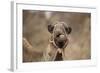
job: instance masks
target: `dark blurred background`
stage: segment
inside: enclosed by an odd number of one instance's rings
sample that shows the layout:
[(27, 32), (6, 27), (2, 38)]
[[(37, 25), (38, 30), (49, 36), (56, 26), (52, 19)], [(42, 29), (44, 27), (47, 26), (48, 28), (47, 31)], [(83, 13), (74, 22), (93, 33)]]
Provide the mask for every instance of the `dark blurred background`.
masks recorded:
[[(90, 59), (91, 57), (91, 42), (90, 44), (91, 40), (91, 14), (89, 13), (66, 12), (47, 11), (41, 11), (27, 10), (23, 10), (23, 38), (30, 44), (31, 48), (31, 49), (24, 46), (26, 45), (23, 45), (23, 62), (35, 62), (42, 61), (43, 52), (47, 47), (49, 43), (50, 33), (48, 32), (47, 25), (51, 23), (53, 23), (57, 21), (61, 21), (66, 23), (72, 28), (72, 32), (69, 37), (70, 42), (69, 43), (65, 50), (65, 54), (66, 54), (65, 60), (77, 60)], [(24, 44), (24, 41), (23, 42)]]

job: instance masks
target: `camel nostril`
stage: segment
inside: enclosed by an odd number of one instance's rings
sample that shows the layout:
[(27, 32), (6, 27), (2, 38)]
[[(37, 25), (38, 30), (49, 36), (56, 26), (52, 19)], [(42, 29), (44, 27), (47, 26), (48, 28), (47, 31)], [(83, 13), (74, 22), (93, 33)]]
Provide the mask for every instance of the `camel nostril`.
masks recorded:
[(57, 34), (56, 38), (57, 37), (60, 37), (61, 34)]

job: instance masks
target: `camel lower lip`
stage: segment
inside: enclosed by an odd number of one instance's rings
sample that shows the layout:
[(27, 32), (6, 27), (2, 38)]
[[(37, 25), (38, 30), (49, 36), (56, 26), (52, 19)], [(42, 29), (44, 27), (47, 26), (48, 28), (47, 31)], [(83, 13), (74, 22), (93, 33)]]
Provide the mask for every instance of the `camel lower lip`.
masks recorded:
[(67, 41), (68, 40), (61, 40), (63, 41), (59, 40), (56, 39), (54, 40), (57, 47), (59, 48), (63, 48), (65, 44)]
[(59, 42), (56, 44), (59, 48), (63, 48), (64, 44), (64, 42)]

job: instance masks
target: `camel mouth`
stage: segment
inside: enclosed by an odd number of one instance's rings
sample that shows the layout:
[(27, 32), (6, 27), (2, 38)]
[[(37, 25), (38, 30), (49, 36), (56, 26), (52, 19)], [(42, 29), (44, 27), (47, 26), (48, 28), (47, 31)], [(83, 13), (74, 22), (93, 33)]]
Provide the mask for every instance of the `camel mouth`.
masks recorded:
[(63, 48), (65, 45), (67, 41), (67, 40), (60, 41), (56, 40), (55, 39), (55, 43), (58, 48)]
[(54, 41), (57, 47), (59, 48), (63, 48), (67, 42), (67, 36), (63, 34), (59, 33), (57, 33), (54, 38)]
[(62, 41), (57, 43), (59, 44), (57, 46), (60, 48), (64, 48), (62, 47), (66, 44), (64, 43), (66, 42)]

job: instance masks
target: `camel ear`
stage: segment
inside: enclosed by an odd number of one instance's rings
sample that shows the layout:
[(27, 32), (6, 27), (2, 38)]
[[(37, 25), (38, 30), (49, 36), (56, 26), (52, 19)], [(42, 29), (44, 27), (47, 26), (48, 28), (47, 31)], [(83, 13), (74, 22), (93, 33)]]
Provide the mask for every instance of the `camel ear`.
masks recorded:
[(48, 27), (48, 31), (51, 33), (53, 33), (54, 25), (50, 25), (49, 23)]
[(72, 30), (72, 28), (70, 27), (69, 27), (65, 28), (65, 29), (68, 35), (69, 34), (70, 34)]

